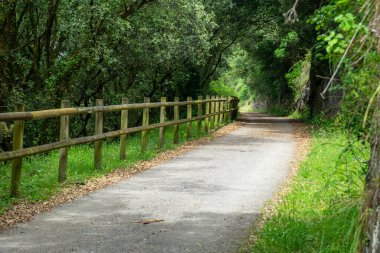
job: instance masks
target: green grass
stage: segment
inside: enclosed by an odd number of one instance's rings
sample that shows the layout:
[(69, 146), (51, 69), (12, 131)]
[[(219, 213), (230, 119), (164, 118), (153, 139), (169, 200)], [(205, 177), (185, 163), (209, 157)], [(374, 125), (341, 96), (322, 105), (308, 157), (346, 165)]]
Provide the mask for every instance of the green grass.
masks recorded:
[(248, 102), (250, 101), (242, 103), (241, 104), (239, 107), (239, 111), (243, 113), (250, 113), (250, 112), (267, 114), (271, 116), (275, 116), (282, 117), (288, 116), (290, 113), (290, 111), (288, 109), (279, 107), (273, 107), (257, 109), (258, 108), (253, 108), (253, 102)]
[(289, 115), (288, 114), (288, 118), (293, 119), (297, 119), (305, 121), (308, 121), (310, 117), (309, 116), (309, 111), (301, 111), (297, 110), (295, 111)]
[(274, 116), (283, 117), (287, 116), (291, 114), (291, 109), (290, 109), (285, 106), (272, 106), (268, 108), (266, 110), (269, 115)]
[(252, 252), (354, 252), (360, 242), (361, 223), (359, 216), (362, 200), (365, 172), (367, 166), (365, 162), (369, 156), (369, 148), (355, 141), (350, 143), (346, 133), (339, 132), (331, 128), (314, 130), (312, 149), (306, 160), (302, 163), (299, 171), (291, 185), (291, 191), (284, 196), (283, 201), (277, 208), (277, 213), (267, 221), (262, 229), (254, 232), (259, 238), (252, 248)]
[[(9, 198), (11, 167), (10, 163), (4, 164), (0, 164), (0, 215), (13, 205), (23, 200), (26, 200), (33, 203), (48, 199), (54, 194), (60, 191), (63, 187), (67, 187), (73, 184), (83, 184), (89, 179), (103, 176), (118, 168), (128, 169), (139, 161), (152, 159), (165, 150), (172, 149), (178, 145), (173, 144), (173, 127), (166, 128), (165, 145), (162, 149), (157, 148), (158, 138), (158, 129), (149, 132), (149, 144), (148, 151), (144, 153), (140, 153), (140, 134), (136, 134), (128, 137), (127, 146), (127, 159), (123, 161), (119, 159), (119, 142), (115, 140), (106, 141), (103, 146), (102, 165), (102, 170), (98, 171), (94, 169), (93, 158), (93, 149), (92, 145), (87, 145), (75, 146), (69, 149), (67, 175), (68, 180), (62, 185), (57, 182), (58, 164), (58, 151), (54, 151), (47, 154), (24, 158), (23, 162), (20, 194), (19, 198)], [(182, 124), (179, 131), (180, 137), (180, 145), (186, 142), (186, 124)], [(193, 139), (199, 138), (207, 135), (203, 131), (198, 134), (196, 121), (192, 125)]]
[(240, 103), (239, 107), (239, 111), (245, 113), (254, 112), (253, 105), (253, 101), (244, 101)]

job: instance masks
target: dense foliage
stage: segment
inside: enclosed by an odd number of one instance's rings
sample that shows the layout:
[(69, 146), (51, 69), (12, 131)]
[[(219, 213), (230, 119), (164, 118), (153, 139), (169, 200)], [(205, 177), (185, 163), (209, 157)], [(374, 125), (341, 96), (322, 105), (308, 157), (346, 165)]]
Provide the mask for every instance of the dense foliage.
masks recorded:
[[(234, 47), (234, 52), (228, 56), (227, 62), (236, 62), (232, 67), (232, 71), (227, 70), (220, 68), (222, 73), (219, 82), (232, 79), (239, 81), (232, 83), (228, 81), (227, 85), (240, 86), (239, 82), (249, 87), (251, 95), (257, 103), (264, 104), (269, 107), (281, 106), (289, 111), (293, 109), (302, 96), (302, 90), (308, 85), (310, 65), (310, 51), (316, 36), (312, 26), (305, 21), (318, 9), (319, 3), (312, 1), (306, 1), (298, 15), (298, 22), (295, 23), (287, 20), (283, 15), (292, 5), (294, 1), (284, 0), (281, 1), (266, 1), (260, 3), (260, 8), (267, 21), (263, 26), (251, 28), (248, 35), (240, 40), (238, 46)], [(304, 73), (302, 80), (297, 80), (298, 73), (303, 71)], [(293, 77), (286, 74), (293, 71)]]
[[(209, 94), (209, 84), (215, 77), (216, 72), (229, 48), (236, 43), (248, 30), (261, 24), (264, 19), (259, 10), (259, 2), (236, 1), (224, 0), (220, 1), (200, 0), (185, 1), (153, 0), (117, 0), (113, 1), (97, 0), (75, 1), (70, 0), (24, 1), (13, 0), (0, 2), (0, 111), (12, 111), (15, 104), (20, 102), (25, 103), (27, 110), (58, 108), (62, 99), (68, 99), (73, 107), (94, 105), (96, 98), (105, 98), (105, 104), (119, 104), (122, 97), (128, 97), (131, 102), (141, 102), (144, 96), (151, 97), (151, 101), (158, 101), (160, 96), (167, 96), (170, 100), (175, 96), (182, 97)], [(25, 141), (27, 146), (48, 142), (57, 138), (57, 121), (45, 121), (36, 122), (26, 126), (28, 134)], [(91, 115), (86, 115), (74, 118), (71, 128), (72, 136), (85, 135), (93, 131)], [(106, 120), (107, 127), (113, 129), (118, 127), (118, 122), (110, 116)], [(132, 125), (139, 124), (141, 113), (137, 112), (129, 119)], [(3, 141), (2, 149), (8, 149), (9, 141)], [(5, 130), (0, 133), (1, 139), (8, 138)], [(12, 126), (1, 125), (5, 129)], [(37, 129), (46, 129), (43, 133)]]

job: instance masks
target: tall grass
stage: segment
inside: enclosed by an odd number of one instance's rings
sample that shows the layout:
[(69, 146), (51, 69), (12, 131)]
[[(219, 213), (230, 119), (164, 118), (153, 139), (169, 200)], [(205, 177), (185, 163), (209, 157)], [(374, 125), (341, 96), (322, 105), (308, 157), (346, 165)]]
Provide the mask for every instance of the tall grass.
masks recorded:
[[(155, 157), (162, 151), (175, 148), (173, 142), (174, 136), (173, 127), (167, 127), (166, 132), (166, 139), (164, 148), (158, 148), (158, 129), (149, 132), (149, 144), (147, 152), (141, 154), (140, 147), (140, 134), (128, 136), (127, 145), (127, 159), (123, 161), (119, 159), (119, 141), (115, 140), (106, 141), (103, 146), (102, 165), (102, 170), (95, 170), (93, 162), (93, 145), (87, 145), (75, 146), (69, 149), (67, 175), (67, 181), (62, 185), (57, 182), (58, 165), (59, 155), (58, 151), (54, 151), (43, 155), (37, 155), (23, 159), (22, 176), (20, 191), (20, 197), (15, 199), (9, 197), (11, 166), (9, 162), (5, 164), (0, 164), (0, 214), (4, 213), (12, 205), (22, 200), (26, 200), (30, 202), (36, 202), (45, 200), (71, 184), (84, 184), (88, 179), (99, 177), (108, 173), (117, 168), (127, 169), (138, 162), (144, 160), (149, 160)], [(180, 125), (180, 145), (186, 142), (186, 124)], [(193, 139), (207, 135), (202, 131), (198, 135), (196, 121), (192, 123), (193, 134)]]
[(275, 214), (264, 226), (260, 231), (256, 231), (259, 238), (253, 247), (251, 252), (354, 252), (360, 242), (361, 223), (359, 213), (361, 207), (365, 173), (367, 166), (365, 162), (369, 155), (369, 148), (361, 143), (348, 138), (346, 133), (337, 131), (332, 128), (314, 130), (312, 149), (306, 160), (302, 163), (298, 174), (291, 185), (291, 191), (284, 196), (283, 201), (279, 205)]

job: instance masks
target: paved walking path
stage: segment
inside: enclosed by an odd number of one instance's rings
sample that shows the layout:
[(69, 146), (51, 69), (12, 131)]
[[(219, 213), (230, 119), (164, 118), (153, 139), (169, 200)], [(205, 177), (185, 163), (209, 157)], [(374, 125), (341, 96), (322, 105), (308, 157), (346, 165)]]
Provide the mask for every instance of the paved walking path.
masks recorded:
[[(33, 221), (19, 225), (0, 234), (0, 252), (138, 252), (174, 252), (232, 252), (240, 247), (244, 242), (254, 221), (264, 204), (283, 183), (290, 168), (290, 164), (295, 146), (292, 125), (282, 118), (271, 118), (258, 114), (244, 114), (242, 127), (225, 136), (193, 150), (164, 164), (135, 176), (130, 179), (58, 207), (49, 212), (37, 216)], [(132, 222), (155, 218), (164, 221), (145, 225)]]

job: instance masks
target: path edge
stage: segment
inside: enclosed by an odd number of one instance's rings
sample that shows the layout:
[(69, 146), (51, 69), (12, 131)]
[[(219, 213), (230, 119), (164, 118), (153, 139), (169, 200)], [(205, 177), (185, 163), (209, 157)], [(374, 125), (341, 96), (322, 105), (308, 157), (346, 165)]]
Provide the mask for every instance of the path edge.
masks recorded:
[(254, 246), (258, 239), (258, 234), (260, 230), (264, 227), (266, 222), (276, 215), (278, 206), (282, 202), (284, 197), (292, 190), (292, 184), (299, 171), (300, 168), (304, 160), (306, 159), (310, 152), (312, 147), (312, 130), (310, 126), (303, 122), (299, 121), (288, 122), (293, 125), (294, 136), (296, 144), (296, 147), (293, 153), (293, 158), (290, 164), (291, 169), (288, 173), (284, 182), (279, 188), (273, 195), (271, 199), (266, 202), (259, 215), (256, 220), (251, 227), (252, 227), (248, 234), (245, 243), (235, 252), (240, 253), (251, 253)]

